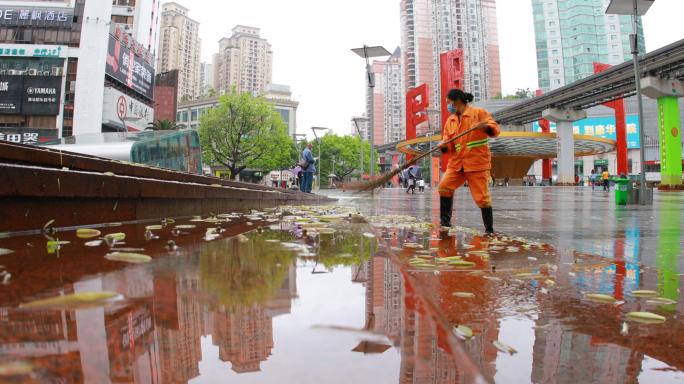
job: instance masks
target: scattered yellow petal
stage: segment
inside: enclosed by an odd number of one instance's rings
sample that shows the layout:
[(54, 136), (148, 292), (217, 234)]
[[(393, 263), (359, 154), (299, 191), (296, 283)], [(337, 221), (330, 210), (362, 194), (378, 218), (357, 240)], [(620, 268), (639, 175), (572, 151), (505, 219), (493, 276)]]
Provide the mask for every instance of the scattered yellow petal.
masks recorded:
[(151, 261), (152, 259), (150, 256), (142, 254), (126, 252), (113, 252), (105, 255), (105, 258), (111, 261), (117, 261), (131, 263), (146, 263)]
[(147, 230), (161, 230), (163, 228), (162, 225), (149, 225), (144, 228)]
[(455, 292), (454, 291), (453, 296), (464, 298), (474, 298), (475, 296), (473, 293), (469, 292)]

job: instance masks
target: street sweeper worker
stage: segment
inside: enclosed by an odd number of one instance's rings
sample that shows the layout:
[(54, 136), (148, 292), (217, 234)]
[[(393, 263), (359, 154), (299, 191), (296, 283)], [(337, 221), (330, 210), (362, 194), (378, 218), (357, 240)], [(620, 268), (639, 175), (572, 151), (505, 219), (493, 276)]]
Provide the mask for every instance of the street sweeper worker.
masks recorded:
[[(440, 206), (440, 221), (442, 227), (451, 227), (454, 191), (467, 181), (473, 199), (481, 211), (485, 231), (490, 234), (494, 232), (492, 204), (488, 185), (491, 166), (491, 155), (488, 143), (490, 137), (496, 137), (500, 134), (499, 126), (485, 109), (475, 107), (470, 105), (474, 96), (459, 89), (451, 89), (447, 96), (447, 104), (450, 115), (443, 129), (440, 145), (442, 152), (450, 155), (446, 171), (439, 184)], [(451, 143), (442, 144), (451, 138), (474, 127), (474, 132), (467, 134)]]

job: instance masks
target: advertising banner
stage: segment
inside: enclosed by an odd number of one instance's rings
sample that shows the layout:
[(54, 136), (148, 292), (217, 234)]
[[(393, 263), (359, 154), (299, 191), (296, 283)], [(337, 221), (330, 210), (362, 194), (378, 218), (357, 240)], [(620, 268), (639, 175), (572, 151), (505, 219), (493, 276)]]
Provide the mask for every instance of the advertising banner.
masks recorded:
[(27, 115), (31, 116), (38, 115), (58, 115), (60, 101), (62, 76), (37, 76), (15, 75), (0, 75), (0, 114)]
[(103, 124), (108, 124), (114, 126), (120, 126), (125, 123), (126, 131), (138, 131), (146, 129), (149, 123), (153, 121), (154, 112), (153, 108), (111, 87), (105, 87), (104, 95), (103, 118)]
[[(616, 126), (614, 117), (591, 117), (585, 119), (573, 122), (573, 128), (574, 134), (591, 136), (609, 139), (616, 140)], [(640, 148), (640, 142), (638, 128), (638, 116), (633, 115), (626, 116), (627, 145), (629, 149), (636, 149)], [(542, 132), (538, 122), (533, 122), (533, 132)], [(556, 132), (556, 124), (551, 121), (550, 126), (550, 132)]]
[(109, 42), (106, 69), (106, 74), (117, 81), (145, 97), (151, 100), (153, 99), (153, 90), (154, 68), (141, 57), (134, 54), (135, 53), (123, 44), (112, 35), (109, 35)]
[(54, 76), (24, 76), (24, 88), (22, 104), (22, 113), (25, 115), (58, 115), (59, 113), (62, 77)]
[(54, 27), (71, 28), (73, 21), (74, 13), (72, 8), (43, 7), (21, 6), (0, 6), (0, 26), (26, 26), (49, 27)]
[(0, 141), (4, 141), (16, 143), (29, 144), (38, 144), (57, 139), (58, 133), (58, 129), (43, 129), (21, 128), (8, 128), (0, 127)]
[(21, 113), (21, 105), (23, 89), (23, 85), (22, 76), (16, 76), (0, 75), (0, 114), (17, 114)]

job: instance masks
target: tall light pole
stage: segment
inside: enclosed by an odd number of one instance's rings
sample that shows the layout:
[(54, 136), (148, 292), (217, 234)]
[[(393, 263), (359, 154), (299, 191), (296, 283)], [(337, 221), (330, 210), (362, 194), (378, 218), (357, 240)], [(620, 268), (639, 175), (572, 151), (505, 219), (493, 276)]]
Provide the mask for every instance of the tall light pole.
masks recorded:
[(638, 35), (638, 17), (645, 15), (648, 10), (655, 0), (611, 0), (605, 12), (606, 14), (627, 15), (632, 15), (633, 32), (630, 36), (630, 42), (633, 60), (638, 110), (638, 117), (637, 128), (639, 132), (640, 142), (640, 160), (641, 166), (640, 179), (639, 202), (640, 206), (646, 204), (646, 194), (647, 188), (645, 174), (645, 151), (644, 147), (645, 139), (645, 135), (643, 127), (643, 108), (641, 92), (641, 78), (639, 58)]
[(321, 182), (320, 178), (321, 166), (320, 159), (321, 161), (321, 142), (319, 137), (317, 136), (316, 131), (319, 130), (324, 131), (329, 129), (325, 127), (313, 127), (311, 128), (317, 141), (318, 141), (318, 158), (317, 163), (318, 181), (317, 179), (318, 185), (318, 190), (320, 190)]
[[(368, 118), (359, 118), (357, 117), (352, 119), (355, 125), (357, 132), (359, 136), (361, 145), (360, 152), (360, 175), (361, 180), (363, 179), (364, 169), (363, 162), (364, 164), (364, 139), (358, 125), (358, 122), (368, 122)], [(371, 151), (372, 153), (372, 148)]]
[(353, 52), (359, 56), (365, 59), (366, 63), (367, 87), (367, 95), (368, 111), (367, 113), (369, 121), (368, 125), (370, 133), (369, 138), (371, 150), (370, 157), (370, 176), (373, 177), (375, 168), (374, 141), (374, 93), (375, 81), (369, 58), (390, 56), (392, 54), (381, 46), (375, 46), (371, 47), (364, 45), (364, 47), (352, 49)]

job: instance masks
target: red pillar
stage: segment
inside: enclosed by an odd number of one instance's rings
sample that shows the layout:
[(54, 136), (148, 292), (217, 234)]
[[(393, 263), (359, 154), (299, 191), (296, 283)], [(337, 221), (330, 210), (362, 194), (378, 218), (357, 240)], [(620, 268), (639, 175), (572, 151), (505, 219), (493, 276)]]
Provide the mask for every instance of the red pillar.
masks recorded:
[[(464, 75), (463, 49), (456, 49), (450, 51), (444, 52), (440, 54), (440, 66), (441, 112), (441, 125), (439, 131), (443, 129), (449, 116), (447, 105), (447, 93), (453, 88), (463, 89)], [(441, 169), (446, 172), (446, 167), (449, 159), (449, 155), (443, 154), (441, 160)]]
[[(552, 178), (552, 159), (542, 159), (542, 180), (548, 180)], [(545, 119), (540, 119), (538, 122), (540, 126), (542, 133), (550, 133), (550, 122)], [(536, 90), (536, 96), (541, 96), (543, 90)]]
[[(416, 138), (416, 131), (419, 124), (428, 120), (427, 109), (429, 105), (428, 88), (428, 84), (423, 84), (415, 88), (409, 90), (406, 95), (406, 140), (408, 140)], [(407, 155), (407, 159), (411, 159), (411, 155)]]
[[(615, 110), (616, 130), (616, 148), (617, 170), (617, 174), (628, 174), (628, 154), (627, 145), (626, 122), (624, 103), (624, 99), (621, 99), (606, 103), (604, 105)], [(593, 63), (595, 74), (606, 70), (611, 67), (611, 65), (595, 62)]]

